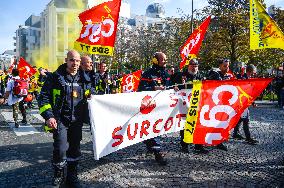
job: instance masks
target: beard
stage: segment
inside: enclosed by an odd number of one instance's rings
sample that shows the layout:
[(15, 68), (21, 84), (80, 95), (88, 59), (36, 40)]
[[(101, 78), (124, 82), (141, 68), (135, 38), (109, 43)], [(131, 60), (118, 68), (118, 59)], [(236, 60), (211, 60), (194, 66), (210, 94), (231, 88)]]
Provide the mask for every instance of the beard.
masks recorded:
[(188, 73), (192, 75), (196, 75), (198, 71), (194, 71), (188, 70)]

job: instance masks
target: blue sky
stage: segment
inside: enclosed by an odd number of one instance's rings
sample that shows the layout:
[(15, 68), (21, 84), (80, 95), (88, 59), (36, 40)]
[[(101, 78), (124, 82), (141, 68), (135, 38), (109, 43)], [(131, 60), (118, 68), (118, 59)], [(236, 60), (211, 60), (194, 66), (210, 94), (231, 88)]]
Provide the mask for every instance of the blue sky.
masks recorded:
[[(0, 6), (0, 23), (1, 27), (0, 32), (0, 53), (2, 53), (7, 49), (11, 50), (15, 48), (13, 45), (14, 41), (13, 40), (13, 36), (15, 36), (15, 32), (19, 25), (24, 25), (25, 20), (32, 14), (39, 15), (43, 11), (47, 3), (51, 0), (2, 0)], [(162, 3), (165, 7), (166, 12), (166, 16), (173, 16), (177, 15), (177, 8), (182, 7), (184, 13), (190, 14), (191, 10), (191, 0), (129, 0), (131, 7), (131, 12), (138, 14), (145, 14), (146, 9), (149, 4), (155, 2)], [(265, 3), (269, 6), (272, 4), (284, 8), (284, 0), (265, 0)], [(194, 8), (198, 9), (208, 4), (206, 0), (194, 0)]]

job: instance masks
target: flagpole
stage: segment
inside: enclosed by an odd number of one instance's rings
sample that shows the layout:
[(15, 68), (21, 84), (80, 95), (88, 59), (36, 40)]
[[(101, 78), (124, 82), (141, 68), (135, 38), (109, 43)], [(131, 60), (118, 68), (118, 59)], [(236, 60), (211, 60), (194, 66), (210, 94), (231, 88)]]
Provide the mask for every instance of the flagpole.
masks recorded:
[(192, 1), (192, 9), (191, 22), (191, 33), (193, 33), (193, 0)]
[(111, 56), (109, 66), (107, 72), (107, 81), (105, 90), (105, 94), (109, 94), (112, 92), (108, 93), (106, 92), (109, 92), (110, 88), (110, 86), (108, 82), (109, 82), (110, 79), (111, 81), (110, 74), (110, 70), (112, 63), (113, 59)]

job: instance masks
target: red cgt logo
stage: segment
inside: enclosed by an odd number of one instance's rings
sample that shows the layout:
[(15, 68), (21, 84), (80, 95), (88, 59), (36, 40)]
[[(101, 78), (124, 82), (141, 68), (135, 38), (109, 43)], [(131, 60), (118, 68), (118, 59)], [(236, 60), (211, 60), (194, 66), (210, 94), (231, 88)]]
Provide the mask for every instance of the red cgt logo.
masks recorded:
[(140, 108), (140, 112), (143, 114), (148, 114), (153, 111), (156, 106), (156, 102), (153, 100), (151, 96), (147, 95), (142, 99), (141, 107)]

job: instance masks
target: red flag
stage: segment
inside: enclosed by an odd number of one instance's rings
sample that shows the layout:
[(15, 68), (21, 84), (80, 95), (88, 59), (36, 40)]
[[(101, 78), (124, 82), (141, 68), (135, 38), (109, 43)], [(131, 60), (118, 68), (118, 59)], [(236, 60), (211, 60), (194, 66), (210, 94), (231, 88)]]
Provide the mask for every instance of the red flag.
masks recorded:
[(237, 80), (225, 80), (216, 82), (212, 80), (201, 81), (195, 83), (192, 92), (190, 107), (187, 115), (185, 127), (184, 141), (188, 143), (212, 145), (216, 145), (228, 139), (230, 130), (235, 127), (245, 109), (252, 104), (252, 102), (256, 99), (272, 80), (272, 78), (261, 78), (257, 79)]
[(82, 51), (91, 54), (96, 54), (112, 56), (113, 54), (117, 27), (121, 2), (121, 0), (113, 0), (106, 2), (102, 3), (80, 14), (79, 17), (83, 25), (80, 36), (75, 42), (74, 46), (78, 51)]
[(193, 32), (182, 47), (180, 51), (180, 56), (181, 54), (182, 61), (180, 64), (180, 69), (181, 69), (186, 65), (188, 65), (189, 61), (194, 58), (196, 58), (198, 53), (204, 37), (211, 20), (211, 16), (209, 16), (198, 28), (193, 31)]
[(122, 93), (135, 92), (137, 91), (141, 77), (142, 71), (143, 70), (139, 70), (130, 74), (124, 75), (121, 82), (121, 91)]
[(19, 76), (22, 78), (26, 79), (30, 77), (36, 73), (37, 71), (29, 64), (22, 58), (21, 57), (18, 64)]

